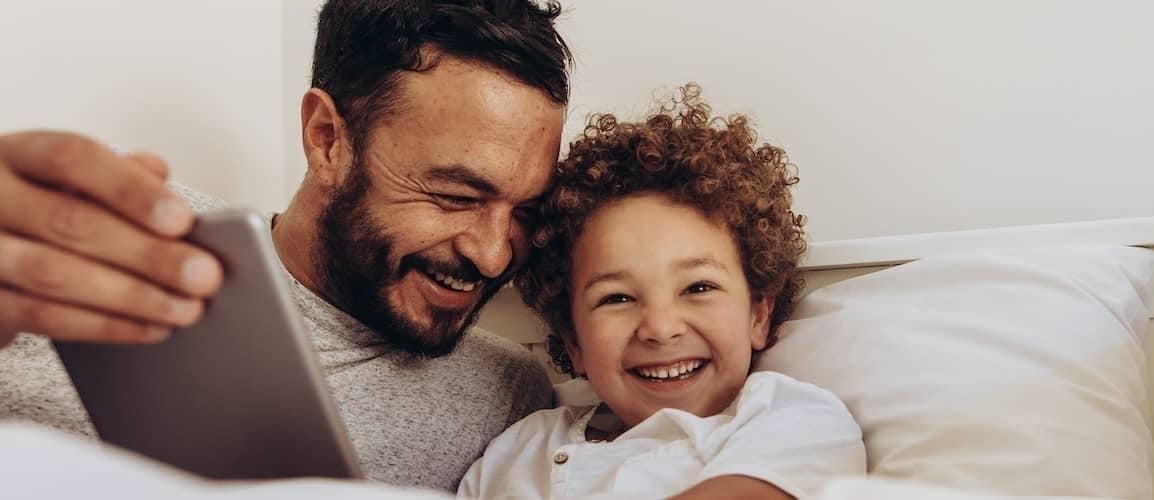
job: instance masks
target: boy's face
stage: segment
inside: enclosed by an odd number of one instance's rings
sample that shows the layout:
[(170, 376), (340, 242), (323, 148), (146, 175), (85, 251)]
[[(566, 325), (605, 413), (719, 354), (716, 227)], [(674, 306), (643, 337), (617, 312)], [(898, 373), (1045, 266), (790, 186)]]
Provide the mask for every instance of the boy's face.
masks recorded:
[(696, 209), (675, 203), (658, 194), (633, 195), (600, 208), (588, 221), (574, 248), (571, 282), (573, 293), (572, 313), (577, 343), (567, 342), (568, 354), (577, 373), (586, 374), (595, 391), (627, 426), (634, 426), (661, 408), (677, 408), (704, 417), (720, 412), (734, 400), (748, 375), (752, 350), (766, 347), (770, 300), (752, 301), (738, 249), (728, 229), (706, 218)]

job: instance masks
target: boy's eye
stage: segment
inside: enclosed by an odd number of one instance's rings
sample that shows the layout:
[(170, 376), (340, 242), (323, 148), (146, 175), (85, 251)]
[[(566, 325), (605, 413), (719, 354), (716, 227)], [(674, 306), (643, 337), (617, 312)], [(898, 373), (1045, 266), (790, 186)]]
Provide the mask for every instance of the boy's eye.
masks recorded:
[(597, 306), (624, 303), (632, 301), (632, 298), (626, 295), (622, 294), (611, 294), (604, 297), (597, 302)]
[(685, 293), (690, 294), (699, 294), (718, 289), (715, 285), (705, 282), (698, 282), (693, 284), (692, 284), (685, 289)]

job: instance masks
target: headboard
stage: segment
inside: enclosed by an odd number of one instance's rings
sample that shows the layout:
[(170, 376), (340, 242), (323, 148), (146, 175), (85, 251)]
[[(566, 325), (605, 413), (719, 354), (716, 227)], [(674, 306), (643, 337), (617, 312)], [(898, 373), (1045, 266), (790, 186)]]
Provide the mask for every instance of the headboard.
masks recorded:
[[(811, 243), (802, 263), (808, 290), (933, 255), (986, 248), (1057, 244), (1095, 244), (1154, 247), (1154, 216), (1071, 223), (1020, 226), (975, 230), (930, 233)], [(543, 344), (547, 328), (523, 305), (515, 289), (507, 287), (498, 294), (484, 310), (477, 326), (499, 334), (526, 346), (543, 363), (549, 366), (554, 382), (564, 381), (568, 377), (553, 370)], [(1149, 324), (1152, 334), (1147, 336), (1147, 359), (1154, 359), (1154, 315)]]

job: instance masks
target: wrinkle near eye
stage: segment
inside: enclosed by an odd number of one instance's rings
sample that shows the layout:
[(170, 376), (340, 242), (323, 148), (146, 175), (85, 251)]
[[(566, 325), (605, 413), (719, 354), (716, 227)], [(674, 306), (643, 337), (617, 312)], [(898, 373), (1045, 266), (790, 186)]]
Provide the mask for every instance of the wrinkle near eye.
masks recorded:
[(364, 166), (370, 169), (370, 175), (379, 178), (379, 182), (374, 182), (374, 185), (378, 185), (390, 190), (410, 191), (420, 193), (426, 193), (430, 190), (428, 186), (417, 177), (409, 175), (402, 175), (395, 172), (393, 167), (386, 161), (384, 153), (380, 151), (375, 151), (369, 154), (370, 161)]

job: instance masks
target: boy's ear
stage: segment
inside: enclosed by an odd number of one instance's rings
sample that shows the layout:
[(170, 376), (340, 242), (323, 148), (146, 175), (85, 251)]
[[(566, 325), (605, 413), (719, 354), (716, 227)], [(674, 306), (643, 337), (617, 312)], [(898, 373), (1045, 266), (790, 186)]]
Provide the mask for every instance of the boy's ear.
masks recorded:
[(752, 302), (750, 318), (750, 334), (751, 346), (753, 350), (758, 351), (765, 349), (768, 343), (770, 319), (774, 305), (770, 298), (762, 298)]
[(303, 96), (301, 106), (302, 144), (310, 173), (324, 185), (329, 186), (343, 185), (344, 179), (351, 165), (352, 144), (344, 121), (337, 111), (334, 101), (325, 91), (313, 87)]
[(574, 335), (561, 335), (565, 348), (567, 356), (568, 356), (575, 374), (581, 376), (585, 375), (585, 370), (580, 348), (576, 343), (575, 340), (571, 340)]

